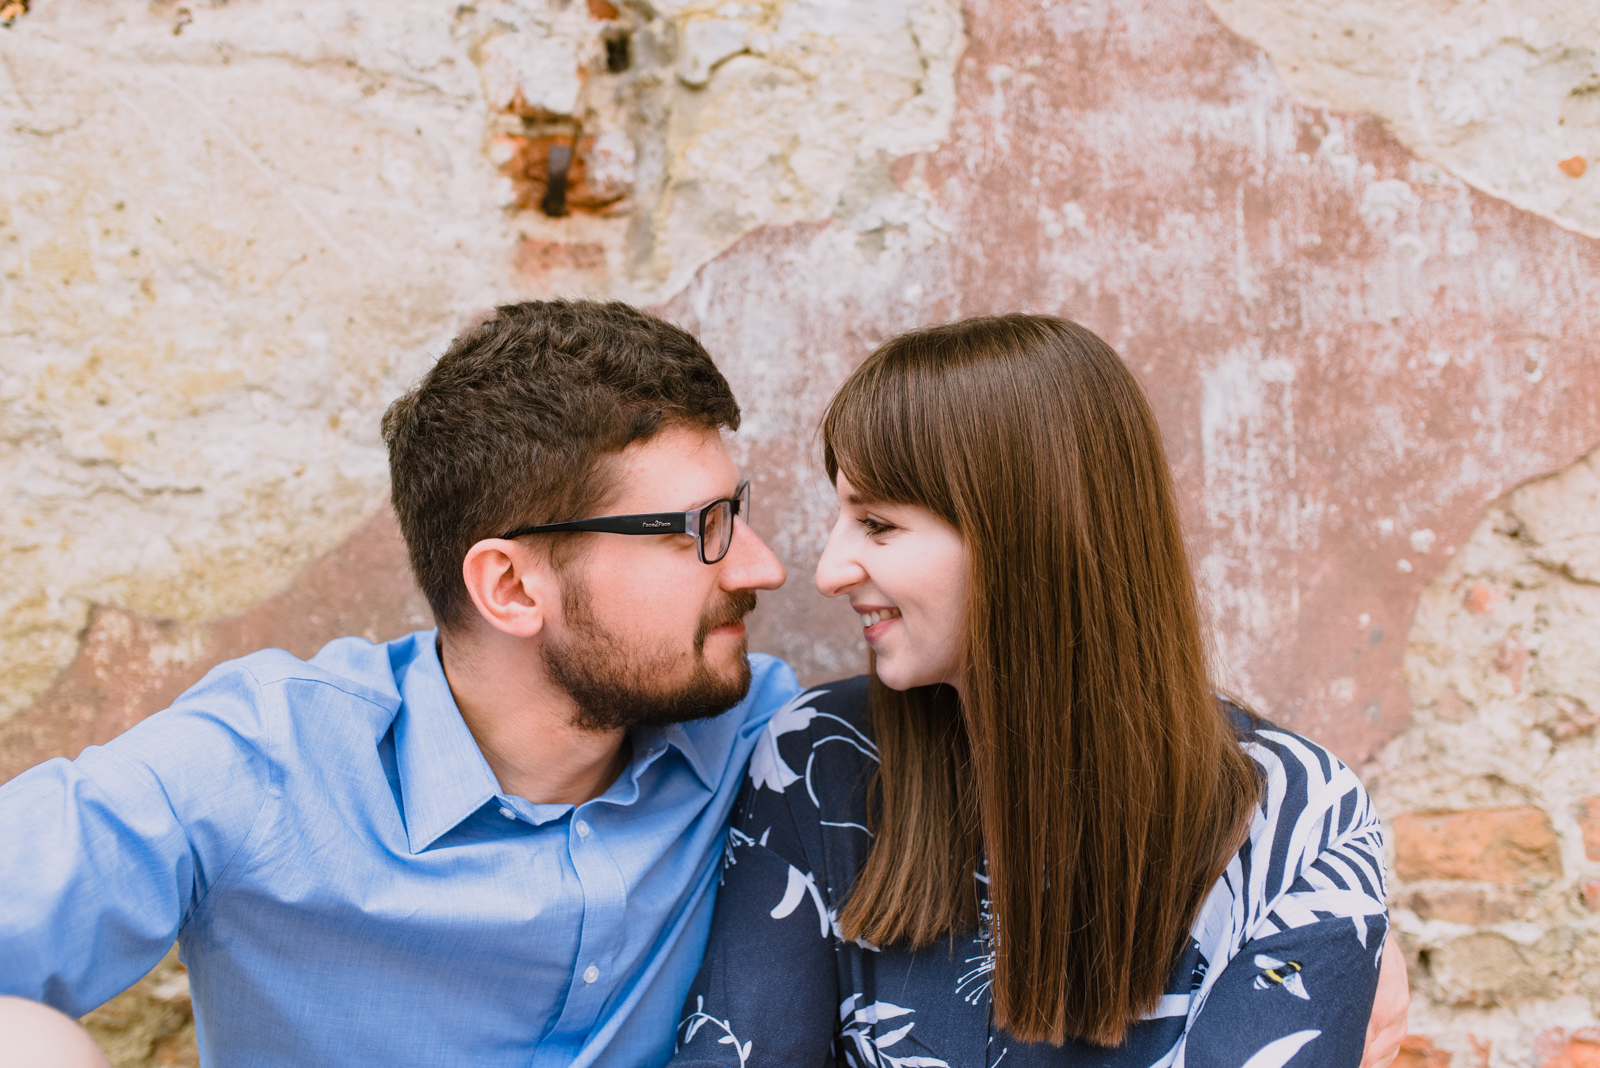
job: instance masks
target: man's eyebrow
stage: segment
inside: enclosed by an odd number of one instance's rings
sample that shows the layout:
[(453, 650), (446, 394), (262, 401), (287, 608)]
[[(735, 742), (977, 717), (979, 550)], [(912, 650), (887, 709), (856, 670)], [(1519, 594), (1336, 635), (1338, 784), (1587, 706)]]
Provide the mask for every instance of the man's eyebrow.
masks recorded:
[(737, 498), (737, 484), (734, 491), (729, 493), (724, 493), (703, 499), (689, 505), (680, 511), (691, 511), (703, 507), (713, 501), (733, 498)]

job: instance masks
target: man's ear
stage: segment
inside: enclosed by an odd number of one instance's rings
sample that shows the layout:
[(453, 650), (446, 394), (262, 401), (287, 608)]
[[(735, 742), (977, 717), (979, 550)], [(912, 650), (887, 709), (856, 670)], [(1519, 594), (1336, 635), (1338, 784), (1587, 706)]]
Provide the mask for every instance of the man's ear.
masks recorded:
[(502, 632), (515, 637), (532, 637), (541, 631), (560, 603), (560, 584), (546, 554), (530, 550), (520, 542), (503, 539), (486, 539), (473, 544), (463, 560), (463, 580), (477, 611), (489, 624)]

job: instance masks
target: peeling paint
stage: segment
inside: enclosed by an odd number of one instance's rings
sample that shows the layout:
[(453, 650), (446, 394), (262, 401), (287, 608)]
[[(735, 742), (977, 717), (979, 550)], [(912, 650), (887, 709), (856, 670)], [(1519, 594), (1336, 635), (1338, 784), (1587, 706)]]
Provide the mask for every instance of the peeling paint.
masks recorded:
[(1600, 155), (1600, 7), (1568, 0), (1494, 0), (1443, 4), (1419, 0), (1207, 0), (1220, 19), (1267, 51), (1280, 75), (1300, 100), (1313, 106), (1377, 116), (1411, 152), (1488, 193), (1590, 236), (1600, 236), (1600, 185), (1586, 166)]
[[(1600, 874), (1600, 753), (1597, 748), (1600, 698), (1600, 451), (1554, 475), (1529, 482), (1493, 505), (1423, 594), (1408, 638), (1405, 673), (1417, 711), (1415, 725), (1384, 749), (1366, 773), (1399, 854), (1390, 895), (1396, 925), (1413, 963), (1410, 1026), (1443, 1050), (1497, 1068), (1545, 1063), (1538, 1051), (1551, 1029), (1580, 1030), (1600, 1017), (1600, 911), (1584, 893)], [(1407, 819), (1439, 822), (1438, 831), (1408, 831)]]

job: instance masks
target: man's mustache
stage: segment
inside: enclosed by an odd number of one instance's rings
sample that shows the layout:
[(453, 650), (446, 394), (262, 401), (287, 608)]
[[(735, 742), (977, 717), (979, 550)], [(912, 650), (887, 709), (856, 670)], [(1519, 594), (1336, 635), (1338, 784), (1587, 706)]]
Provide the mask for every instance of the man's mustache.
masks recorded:
[(698, 652), (712, 629), (722, 626), (737, 624), (755, 609), (757, 602), (757, 595), (755, 591), (746, 589), (733, 592), (725, 600), (703, 615), (698, 627), (695, 639), (695, 647)]

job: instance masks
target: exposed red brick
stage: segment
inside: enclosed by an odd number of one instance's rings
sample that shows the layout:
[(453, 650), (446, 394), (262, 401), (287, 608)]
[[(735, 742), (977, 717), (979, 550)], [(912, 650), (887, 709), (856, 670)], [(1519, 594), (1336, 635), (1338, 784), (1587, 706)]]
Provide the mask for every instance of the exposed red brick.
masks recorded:
[(1529, 652), (1522, 644), (1516, 632), (1513, 630), (1507, 633), (1497, 652), (1494, 664), (1495, 671), (1510, 680), (1514, 692), (1520, 692), (1525, 669), (1530, 658)]
[(559, 270), (599, 270), (605, 267), (604, 247), (591, 243), (567, 243), (543, 241), (525, 237), (520, 239), (513, 253), (513, 262), (518, 272), (530, 279), (537, 279)]
[(1565, 173), (1571, 177), (1576, 178), (1580, 177), (1586, 172), (1587, 166), (1585, 158), (1581, 156), (1574, 156), (1559, 162), (1558, 167)]
[(1600, 1028), (1581, 1028), (1570, 1032), (1561, 1028), (1553, 1028), (1540, 1034), (1534, 1044), (1534, 1060), (1542, 1068), (1600, 1068)]
[(1473, 925), (1495, 924), (1520, 919), (1523, 911), (1516, 898), (1489, 891), (1480, 886), (1454, 886), (1443, 888), (1431, 888), (1413, 891), (1403, 899), (1403, 904), (1423, 920), (1438, 920)]
[(1495, 587), (1484, 583), (1473, 583), (1463, 600), (1464, 607), (1473, 614), (1488, 614), (1496, 608), (1504, 595), (1502, 591)]
[(1459, 723), (1464, 721), (1470, 711), (1470, 707), (1453, 686), (1446, 686), (1435, 702), (1435, 715), (1444, 722)]
[[(513, 206), (519, 210), (537, 209), (544, 197), (548, 182), (550, 149), (558, 144), (573, 147), (573, 138), (565, 133), (540, 136), (505, 135), (500, 140), (511, 147), (510, 157), (500, 171), (511, 179), (516, 196)], [(594, 138), (588, 137), (578, 141), (567, 172), (566, 203), (569, 209), (588, 212), (600, 212), (618, 203), (626, 195), (625, 190), (597, 188), (589, 181), (587, 158), (593, 148)]]
[(1429, 1036), (1409, 1034), (1402, 1041), (1399, 1053), (1392, 1063), (1393, 1068), (1449, 1068), (1452, 1056), (1447, 1052), (1436, 1048)]
[(598, 20), (617, 20), (620, 16), (619, 9), (607, 0), (588, 0), (588, 9), (591, 17)]
[(1581, 884), (1580, 889), (1581, 898), (1586, 908), (1591, 911), (1600, 912), (1600, 879), (1590, 879)]
[(1555, 742), (1566, 742), (1590, 732), (1600, 723), (1600, 719), (1580, 701), (1566, 695), (1555, 695), (1549, 702), (1550, 714), (1541, 718), (1540, 727), (1548, 732)]
[(890, 165), (890, 177), (897, 189), (905, 189), (908, 183), (917, 172), (918, 164), (925, 158), (920, 154), (912, 154), (898, 157)]
[(1530, 878), (1557, 877), (1562, 872), (1559, 844), (1548, 815), (1540, 809), (1532, 807), (1401, 814), (1392, 821), (1396, 851), (1396, 871), (1407, 882), (1437, 879), (1511, 883)]
[(1591, 860), (1600, 860), (1600, 796), (1589, 796), (1580, 799), (1580, 813), (1579, 820), (1586, 859)]

